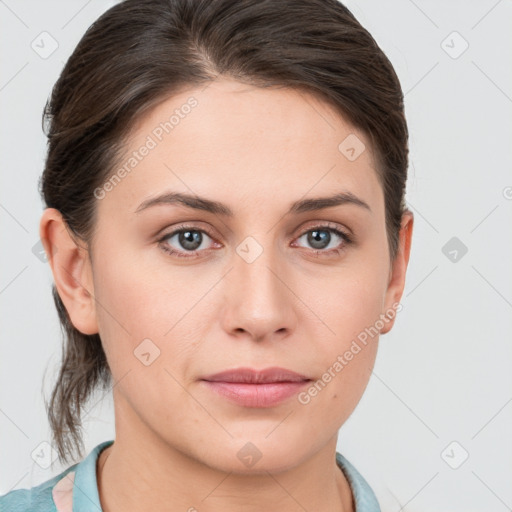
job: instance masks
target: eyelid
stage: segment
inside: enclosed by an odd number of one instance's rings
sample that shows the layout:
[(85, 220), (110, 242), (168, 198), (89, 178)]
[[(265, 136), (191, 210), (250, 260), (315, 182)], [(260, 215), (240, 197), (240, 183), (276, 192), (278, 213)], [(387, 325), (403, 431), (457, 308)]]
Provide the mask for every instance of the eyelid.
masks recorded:
[(176, 234), (181, 231), (191, 230), (203, 232), (207, 234), (210, 238), (215, 239), (216, 235), (213, 234), (213, 230), (209, 228), (201, 226), (193, 223), (197, 221), (185, 221), (173, 226), (169, 230), (169, 226), (165, 227), (165, 228), (158, 231), (154, 236), (159, 239), (166, 238)]
[[(310, 221), (301, 227), (299, 234), (294, 235), (291, 239), (292, 242), (302, 237), (313, 230), (323, 230), (335, 232), (342, 240), (341, 247), (327, 249), (321, 249), (307, 248), (297, 245), (293, 246), (307, 249), (315, 254), (330, 255), (334, 252), (338, 253), (354, 242), (353, 234), (351, 230), (340, 226), (339, 224), (329, 221)], [(165, 233), (165, 229), (160, 232), (164, 232), (158, 236), (158, 241), (163, 247), (164, 251), (179, 257), (190, 258), (198, 258), (203, 253), (211, 251), (212, 249), (206, 249), (191, 251), (185, 251), (172, 248), (165, 240), (172, 237), (181, 232), (189, 230), (201, 232), (207, 235), (217, 244), (216, 236), (212, 234), (210, 229), (187, 222), (183, 223), (173, 227), (171, 231)]]
[(334, 253), (339, 254), (347, 249), (350, 245), (354, 243), (354, 238), (351, 230), (345, 228), (335, 223), (327, 221), (317, 221), (312, 225), (307, 225), (302, 227), (299, 235), (293, 237), (292, 241), (298, 240), (312, 231), (318, 230), (319, 231), (328, 231), (333, 232), (342, 240), (341, 244), (334, 248), (328, 249), (323, 249), (305, 248), (296, 242), (292, 243), (294, 247), (299, 247), (303, 249), (308, 249), (309, 252), (312, 252), (316, 255), (329, 256)]
[(339, 231), (341, 232), (349, 238), (351, 238), (354, 236), (353, 232), (349, 228), (339, 224), (331, 221), (313, 220), (314, 221), (309, 221), (302, 225), (299, 230), (299, 234), (294, 236), (293, 238), (296, 238), (312, 230), (319, 229), (327, 229), (327, 228)]
[(160, 235), (157, 235), (157, 240), (158, 244), (164, 252), (172, 256), (184, 259), (195, 259), (200, 258), (202, 253), (209, 252), (213, 249), (210, 248), (201, 250), (187, 251), (176, 249), (169, 244), (166, 239), (171, 238), (181, 232), (189, 230), (192, 231), (196, 231), (204, 233), (210, 237), (216, 245), (217, 243), (215, 235), (212, 235), (209, 229), (199, 227), (186, 222), (173, 227), (172, 230), (166, 233), (166, 229), (162, 230)]

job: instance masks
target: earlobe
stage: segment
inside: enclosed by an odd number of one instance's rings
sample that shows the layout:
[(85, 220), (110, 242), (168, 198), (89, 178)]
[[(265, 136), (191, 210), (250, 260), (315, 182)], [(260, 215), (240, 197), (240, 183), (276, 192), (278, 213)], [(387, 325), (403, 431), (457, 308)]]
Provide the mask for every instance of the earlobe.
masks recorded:
[(412, 237), (414, 217), (412, 212), (408, 210), (402, 216), (401, 226), (399, 236), (399, 246), (397, 254), (392, 266), (385, 301), (385, 309), (382, 313), (390, 320), (385, 323), (384, 328), (379, 332), (382, 334), (389, 332), (393, 327), (397, 313), (401, 308), (398, 306), (404, 290), (407, 266), (409, 261)]
[(94, 334), (98, 333), (92, 274), (92, 269), (87, 250), (79, 244), (70, 233), (65, 221), (59, 211), (54, 208), (46, 208), (41, 218), (39, 234), (46, 251), (58, 293), (69, 315), (71, 321), (75, 328), (84, 334)]

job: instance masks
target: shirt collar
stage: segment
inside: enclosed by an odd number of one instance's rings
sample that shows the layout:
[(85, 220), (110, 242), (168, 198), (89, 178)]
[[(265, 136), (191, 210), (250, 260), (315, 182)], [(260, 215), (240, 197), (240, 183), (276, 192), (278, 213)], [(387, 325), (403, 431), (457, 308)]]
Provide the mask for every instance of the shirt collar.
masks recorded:
[(363, 477), (351, 463), (342, 455), (338, 452), (336, 452), (336, 460), (338, 465), (346, 476), (352, 491), (354, 498), (355, 508), (355, 512), (381, 512), (380, 506), (372, 489)]
[(97, 460), (101, 451), (112, 444), (115, 440), (111, 440), (103, 442), (95, 447), (83, 461), (77, 466), (75, 474), (73, 493), (73, 512), (102, 512), (102, 510), (99, 498), (97, 478), (96, 467)]

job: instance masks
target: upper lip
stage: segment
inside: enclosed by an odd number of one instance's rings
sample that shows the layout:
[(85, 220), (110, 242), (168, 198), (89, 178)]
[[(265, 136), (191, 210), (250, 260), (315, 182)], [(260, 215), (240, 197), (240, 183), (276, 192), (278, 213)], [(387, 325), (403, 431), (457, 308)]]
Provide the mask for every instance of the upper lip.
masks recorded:
[(259, 384), (281, 382), (298, 382), (310, 380), (309, 378), (296, 372), (284, 368), (276, 367), (271, 367), (259, 370), (249, 368), (234, 368), (201, 378), (207, 381), (249, 383)]

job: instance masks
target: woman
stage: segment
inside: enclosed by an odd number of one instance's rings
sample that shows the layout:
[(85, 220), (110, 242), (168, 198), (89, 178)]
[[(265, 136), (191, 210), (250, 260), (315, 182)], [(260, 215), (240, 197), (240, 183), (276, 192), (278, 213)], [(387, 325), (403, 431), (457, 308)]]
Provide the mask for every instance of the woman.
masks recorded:
[(381, 510), (372, 489), (352, 464), (336, 450), (338, 430), (352, 413), (366, 388), (375, 360), (379, 336), (392, 329), (403, 292), (414, 221), (404, 202), (408, 160), (408, 134), (400, 83), (387, 57), (345, 6), (334, 0), (125, 0), (102, 15), (87, 31), (64, 68), (45, 110), (49, 146), (40, 188), (46, 207), (39, 226), (55, 281), (54, 298), (66, 336), (62, 366), (47, 410), (60, 461), (72, 461), (75, 450), (81, 459), (80, 409), (96, 387), (113, 388), (116, 437), (95, 447), (85, 458), (36, 488), (12, 491), (0, 498), (1, 510), (117, 511), (162, 510), (215, 511), (250, 510), (375, 512)]

